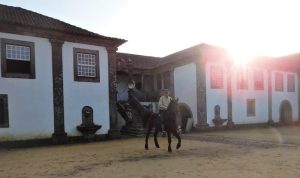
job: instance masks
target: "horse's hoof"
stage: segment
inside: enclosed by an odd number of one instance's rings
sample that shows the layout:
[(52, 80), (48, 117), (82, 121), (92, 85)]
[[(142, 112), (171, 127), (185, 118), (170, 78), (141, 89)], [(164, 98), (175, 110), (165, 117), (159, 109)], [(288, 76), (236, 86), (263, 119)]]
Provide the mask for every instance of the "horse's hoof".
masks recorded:
[(157, 143), (156, 148), (160, 148), (160, 147)]
[(145, 150), (148, 150), (148, 145), (145, 145)]
[(177, 144), (176, 149), (179, 149), (181, 146), (181, 144)]
[(171, 154), (172, 150), (171, 148), (170, 148), (168, 148), (168, 152), (170, 152)]

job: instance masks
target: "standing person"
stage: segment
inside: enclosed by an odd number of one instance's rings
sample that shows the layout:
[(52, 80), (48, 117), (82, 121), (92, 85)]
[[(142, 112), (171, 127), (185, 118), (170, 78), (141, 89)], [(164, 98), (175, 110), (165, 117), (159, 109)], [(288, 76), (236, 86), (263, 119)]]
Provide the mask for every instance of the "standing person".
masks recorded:
[(166, 134), (164, 127), (164, 122), (166, 115), (166, 111), (172, 99), (169, 95), (169, 90), (167, 89), (163, 89), (162, 92), (162, 96), (160, 97), (158, 105), (159, 105), (159, 114), (161, 118), (162, 126), (162, 136), (165, 136)]

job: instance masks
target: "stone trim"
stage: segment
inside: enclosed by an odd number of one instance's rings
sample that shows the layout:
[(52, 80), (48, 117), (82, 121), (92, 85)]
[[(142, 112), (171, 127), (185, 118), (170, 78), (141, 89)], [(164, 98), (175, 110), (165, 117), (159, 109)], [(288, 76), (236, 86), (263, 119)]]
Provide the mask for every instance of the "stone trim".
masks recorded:
[(203, 60), (201, 60), (196, 62), (196, 69), (197, 95), (197, 122), (196, 127), (198, 127), (200, 129), (205, 129), (207, 126), (208, 128), (207, 119), (207, 111), (206, 92), (206, 77), (205, 64)]
[[(73, 63), (74, 69), (73, 67), (74, 75), (74, 81), (83, 82), (100, 82), (100, 74), (99, 57), (99, 51), (95, 50), (84, 49), (78, 48), (73, 48)], [(77, 63), (77, 53), (91, 54), (96, 56), (96, 77), (86, 77), (78, 76)]]
[[(33, 42), (23, 41), (10, 39), (6, 39), (2, 38), (1, 41), (1, 73), (2, 77), (11, 78), (18, 78), (31, 79), (35, 79), (36, 76), (35, 71), (35, 47)], [(30, 72), (29, 74), (17, 73), (9, 73), (7, 72), (6, 55), (6, 46), (7, 44), (16, 45), (25, 46), (30, 48)]]
[(271, 125), (275, 124), (274, 123), (272, 116), (272, 71), (270, 70), (269, 69), (267, 73), (268, 77), (267, 75), (268, 79), (267, 77), (268, 83), (268, 123)]
[(174, 68), (173, 68), (171, 69), (170, 70), (170, 94), (172, 97), (173, 99), (175, 96), (175, 92), (174, 77)]
[(141, 79), (141, 89), (143, 92), (144, 88), (144, 73), (141, 73), (141, 77), (140, 75)]
[(232, 119), (232, 110), (233, 112), (232, 107), (232, 70), (229, 69), (231, 69), (231, 65), (230, 64), (227, 68), (227, 82), (226, 80), (227, 84), (227, 111), (228, 117), (227, 126), (228, 128), (232, 128), (234, 127), (234, 123)]
[(0, 121), (3, 121), (3, 123), (0, 122), (0, 128), (8, 128), (9, 126), (9, 122), (8, 101), (8, 95), (6, 94), (0, 94)]
[(64, 42), (64, 41), (56, 39), (50, 39), (50, 41), (52, 48), (52, 64), (53, 86), (53, 93), (54, 115), (54, 132), (52, 136), (54, 144), (55, 143), (63, 143), (67, 140), (66, 139), (67, 134), (65, 133), (64, 122), (64, 103), (63, 82), (63, 74), (62, 53), (62, 46)]
[(117, 48), (107, 48), (108, 56), (108, 61), (109, 81), (109, 105), (110, 125), (110, 129), (108, 134), (110, 138), (116, 138), (120, 137), (121, 134), (119, 128), (118, 130), (117, 112), (117, 108), (116, 101), (117, 103), (117, 98), (116, 81), (117, 83), (116, 76), (116, 54)]

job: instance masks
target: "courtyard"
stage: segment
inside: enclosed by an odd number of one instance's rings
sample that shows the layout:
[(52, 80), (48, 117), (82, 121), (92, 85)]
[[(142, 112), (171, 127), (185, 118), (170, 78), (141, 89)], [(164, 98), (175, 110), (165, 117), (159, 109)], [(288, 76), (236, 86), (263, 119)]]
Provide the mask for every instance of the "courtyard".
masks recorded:
[(153, 141), (153, 137), (150, 137), (149, 144), (149, 150), (144, 150), (144, 138), (132, 138), (117, 140), (88, 143), (41, 147), (12, 149), (0, 149), (0, 177), (10, 178), (21, 177), (25, 178), (40, 177), (102, 177), (107, 178), (111, 177), (115, 178), (122, 177), (126, 178), (139, 177), (144, 178), (167, 177), (210, 177), (214, 178), (227, 177), (259, 177), (263, 178), (270, 177), (287, 177), (291, 178), (300, 176), (300, 127), (293, 126), (289, 127), (262, 128), (187, 134), (183, 135), (182, 146), (179, 150), (174, 149), (177, 141), (174, 137), (172, 141), (173, 150), (172, 154), (167, 152), (167, 138), (159, 137), (160, 149), (156, 149)]

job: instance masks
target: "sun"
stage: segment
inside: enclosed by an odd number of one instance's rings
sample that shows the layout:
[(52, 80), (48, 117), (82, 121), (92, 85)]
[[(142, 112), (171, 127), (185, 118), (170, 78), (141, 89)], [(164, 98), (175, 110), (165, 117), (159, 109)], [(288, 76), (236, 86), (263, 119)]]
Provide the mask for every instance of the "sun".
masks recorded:
[(251, 52), (247, 50), (240, 50), (242, 49), (237, 50), (236, 47), (234, 50), (233, 48), (228, 50), (229, 52), (230, 57), (231, 57), (236, 65), (241, 65), (245, 66), (249, 64), (249, 62), (251, 62), (255, 57), (254, 53)]

